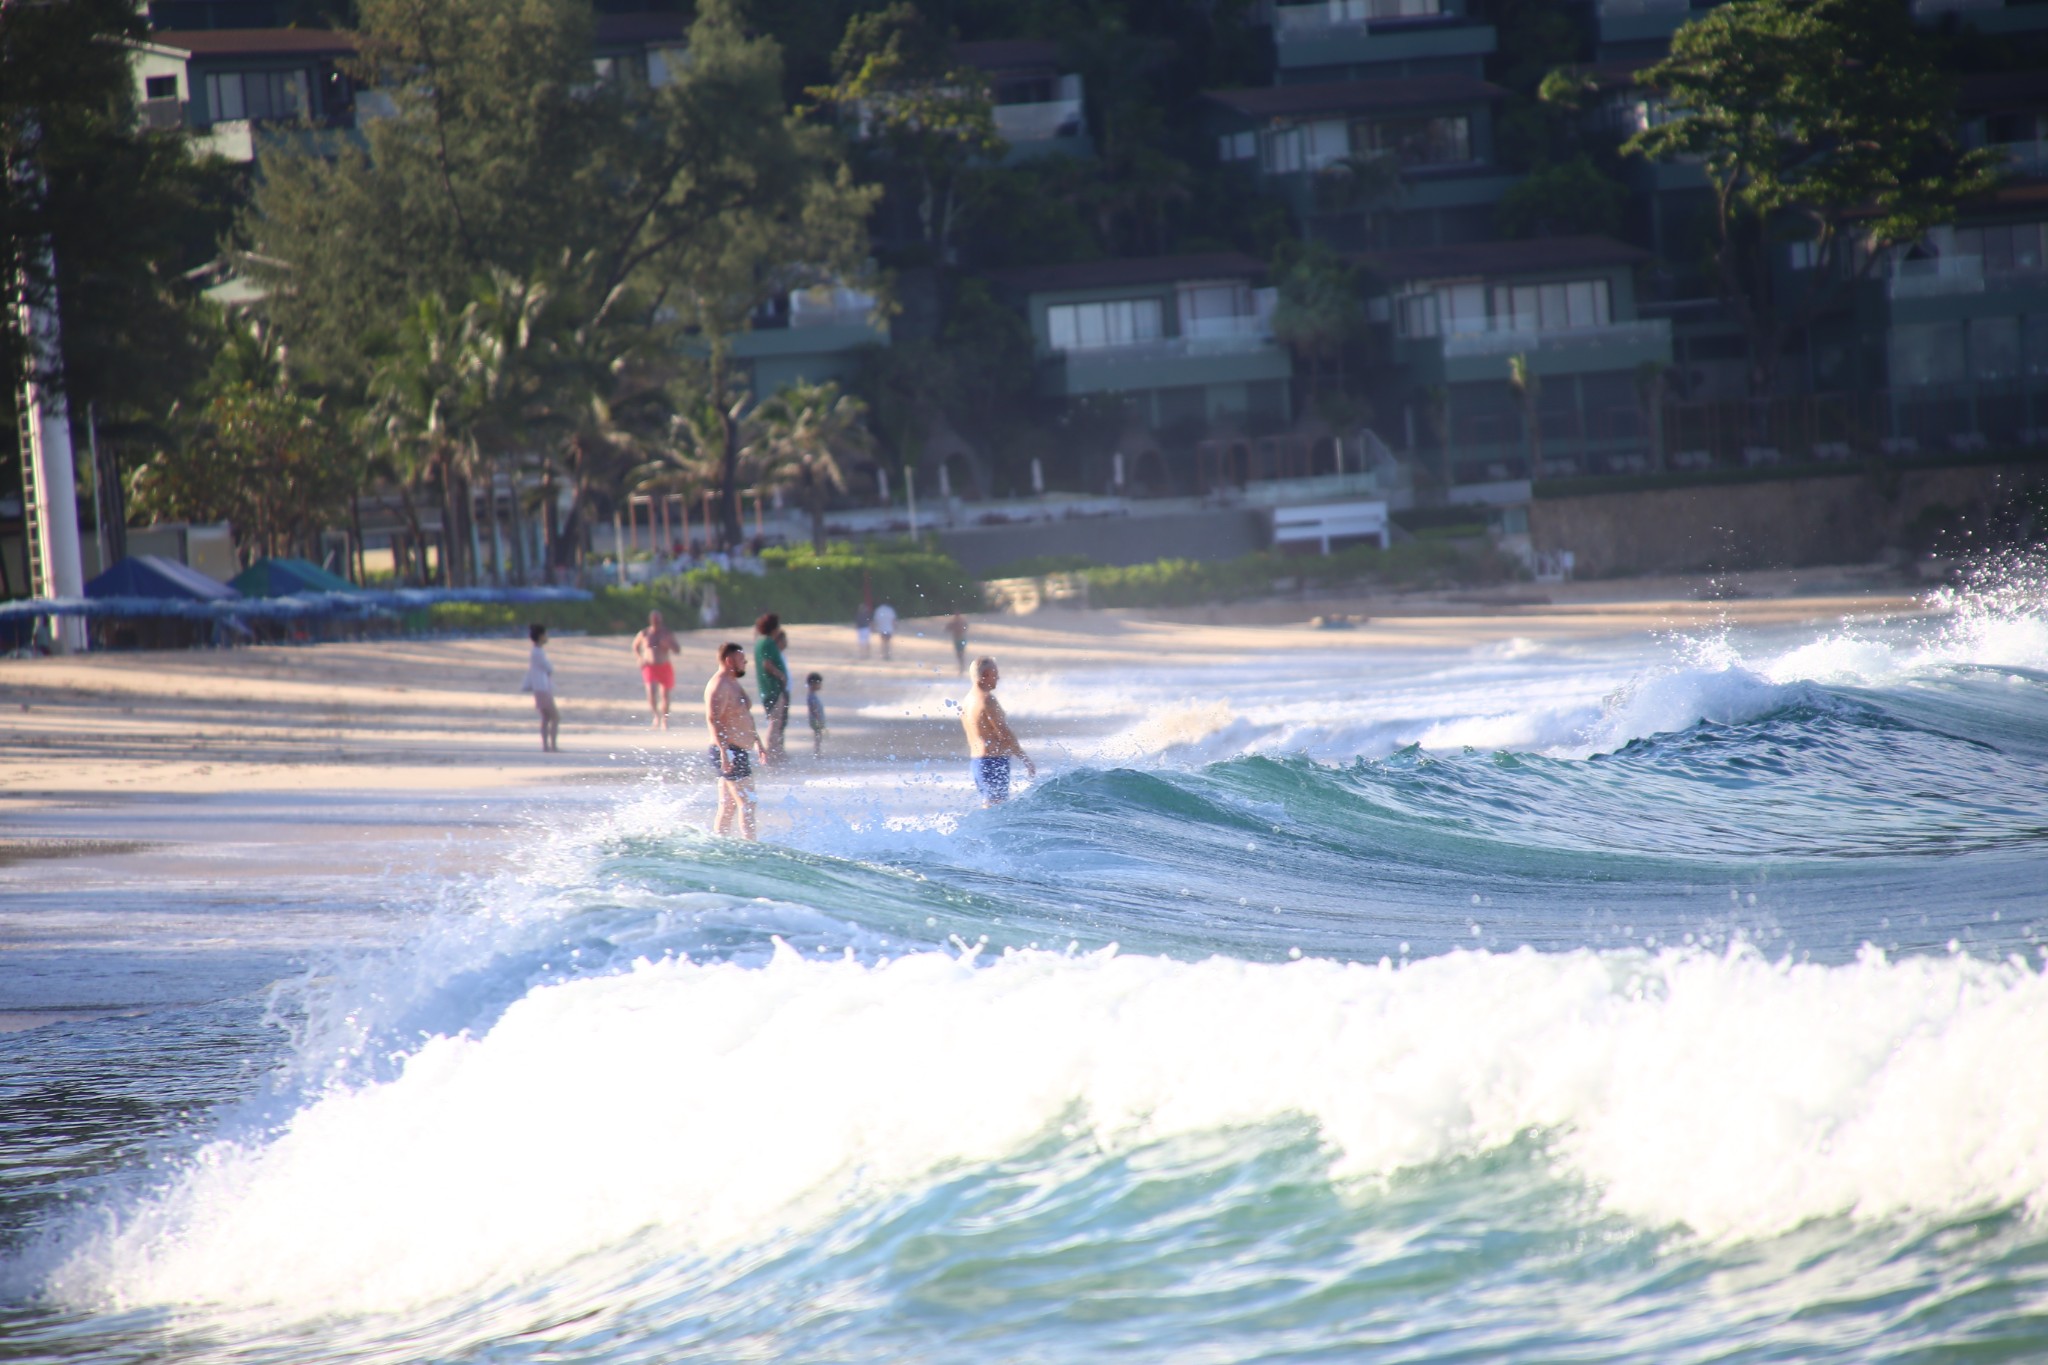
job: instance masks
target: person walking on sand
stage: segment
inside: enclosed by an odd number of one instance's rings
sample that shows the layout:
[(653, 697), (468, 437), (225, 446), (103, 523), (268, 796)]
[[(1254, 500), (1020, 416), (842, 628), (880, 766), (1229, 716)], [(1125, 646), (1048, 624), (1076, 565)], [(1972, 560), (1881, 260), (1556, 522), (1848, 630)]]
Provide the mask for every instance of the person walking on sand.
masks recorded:
[(760, 685), (763, 715), (767, 728), (765, 751), (766, 761), (772, 764), (781, 762), (791, 696), (788, 669), (782, 647), (784, 636), (777, 613), (767, 612), (757, 618), (754, 654)]
[(962, 613), (955, 612), (945, 624), (945, 632), (951, 641), (955, 653), (957, 670), (963, 676), (966, 672), (966, 654), (968, 630), (968, 622)]
[(718, 651), (718, 669), (707, 683), (704, 695), (706, 724), (717, 756), (719, 779), (719, 803), (713, 831), (722, 836), (731, 833), (736, 823), (740, 837), (750, 840), (756, 839), (756, 801), (751, 760), (757, 751), (765, 763), (768, 751), (756, 731), (748, 697), (738, 681), (746, 675), (747, 663), (746, 649), (736, 642), (726, 642)]
[(1003, 708), (994, 695), (999, 679), (999, 668), (992, 658), (982, 657), (973, 664), (974, 684), (962, 709), (962, 721), (970, 751), (973, 780), (987, 808), (1007, 800), (1010, 793), (1011, 758), (1022, 759), (1030, 776), (1036, 777), (1035, 764), (1022, 748), (1010, 726)]
[(536, 622), (530, 626), (529, 635), (531, 645), (528, 670), (521, 690), (532, 693), (539, 716), (541, 744), (544, 752), (555, 752), (558, 748), (559, 716), (554, 696), (551, 662), (546, 655), (547, 627)]
[(649, 614), (647, 626), (634, 637), (633, 650), (645, 687), (651, 715), (651, 728), (667, 730), (671, 696), (674, 686), (674, 670), (670, 657), (680, 649), (677, 638), (665, 625), (660, 610), (652, 610)]
[(823, 679), (822, 674), (814, 672), (807, 675), (807, 707), (809, 723), (814, 735), (814, 757), (822, 757), (822, 737), (826, 730), (826, 719), (821, 694)]
[(879, 638), (881, 656), (884, 661), (891, 659), (891, 648), (897, 616), (895, 608), (885, 601), (875, 609), (873, 619), (875, 631)]

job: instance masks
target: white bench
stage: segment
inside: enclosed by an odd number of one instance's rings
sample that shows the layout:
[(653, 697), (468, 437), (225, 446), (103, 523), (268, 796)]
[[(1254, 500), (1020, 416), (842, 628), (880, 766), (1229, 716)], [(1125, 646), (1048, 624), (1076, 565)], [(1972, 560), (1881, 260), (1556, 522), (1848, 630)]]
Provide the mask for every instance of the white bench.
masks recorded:
[(1276, 547), (1294, 544), (1317, 543), (1323, 555), (1329, 554), (1332, 540), (1351, 540), (1369, 537), (1377, 539), (1382, 550), (1390, 546), (1390, 536), (1387, 504), (1383, 500), (1274, 509), (1273, 515), (1273, 540)]

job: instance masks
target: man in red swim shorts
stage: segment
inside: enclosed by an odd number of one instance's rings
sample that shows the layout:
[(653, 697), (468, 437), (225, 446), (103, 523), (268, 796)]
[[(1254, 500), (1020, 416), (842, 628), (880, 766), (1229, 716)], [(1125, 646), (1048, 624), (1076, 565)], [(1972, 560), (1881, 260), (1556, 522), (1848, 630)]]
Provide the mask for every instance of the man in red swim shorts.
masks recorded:
[(633, 638), (633, 649), (646, 689), (652, 728), (667, 730), (670, 699), (674, 684), (674, 672), (671, 656), (680, 649), (676, 637), (664, 624), (662, 614), (656, 610), (649, 613), (648, 625)]

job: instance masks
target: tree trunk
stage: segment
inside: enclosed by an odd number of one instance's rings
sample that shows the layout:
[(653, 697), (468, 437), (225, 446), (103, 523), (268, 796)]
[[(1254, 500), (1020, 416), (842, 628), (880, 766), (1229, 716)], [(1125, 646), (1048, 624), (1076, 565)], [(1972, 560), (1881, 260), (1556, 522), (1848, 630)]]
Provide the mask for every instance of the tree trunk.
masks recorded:
[(528, 533), (518, 485), (518, 465), (515, 460), (511, 465), (509, 478), (513, 576), (516, 583), (522, 586), (530, 584), (530, 571), (527, 540)]
[(720, 527), (723, 548), (730, 551), (738, 547), (744, 538), (740, 515), (737, 484), (739, 445), (738, 421), (732, 410), (733, 403), (727, 387), (728, 373), (724, 341), (713, 343), (710, 371), (711, 398), (715, 406), (721, 441), (719, 511)]

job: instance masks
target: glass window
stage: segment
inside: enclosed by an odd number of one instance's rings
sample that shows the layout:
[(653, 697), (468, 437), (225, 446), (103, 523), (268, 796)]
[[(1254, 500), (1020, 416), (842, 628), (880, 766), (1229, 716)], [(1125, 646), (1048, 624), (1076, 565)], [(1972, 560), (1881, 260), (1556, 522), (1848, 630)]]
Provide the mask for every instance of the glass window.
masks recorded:
[(1287, 173), (1301, 170), (1303, 157), (1302, 136), (1299, 129), (1290, 128), (1270, 132), (1265, 135), (1264, 169), (1271, 174)]
[(1448, 333), (1471, 333), (1487, 331), (1486, 292), (1484, 286), (1475, 283), (1452, 285), (1440, 291), (1443, 300), (1444, 330)]
[(1362, 151), (1392, 154), (1402, 166), (1423, 166), (1461, 164), (1471, 161), (1469, 119), (1462, 115), (1430, 118), (1382, 120), (1354, 125), (1352, 142)]
[(207, 93), (210, 118), (215, 121), (247, 118), (243, 98), (243, 83), (240, 74), (230, 75), (208, 75), (207, 80)]
[(1976, 319), (1969, 324), (1970, 364), (1973, 377), (1984, 380), (1999, 380), (2017, 377), (2021, 371), (2019, 321), (2016, 317)]
[(2026, 317), (2023, 327), (2023, 346), (2027, 373), (2036, 376), (2048, 376), (2048, 313)]
[(177, 77), (173, 75), (146, 77), (145, 82), (145, 97), (151, 100), (176, 98), (177, 94)]
[(1568, 325), (1575, 328), (1598, 326), (1606, 320), (1600, 314), (1605, 311), (1596, 307), (1595, 281), (1578, 281), (1570, 283), (1567, 287)]
[(1913, 386), (1954, 383), (1963, 379), (1964, 359), (1963, 324), (1959, 322), (1899, 325), (1892, 329), (1890, 341), (1891, 383), (1895, 386)]
[(1161, 332), (1162, 307), (1157, 298), (1052, 306), (1047, 309), (1048, 346), (1056, 350), (1092, 349), (1159, 339)]
[(1413, 337), (1428, 337), (1439, 335), (1437, 303), (1434, 293), (1419, 293), (1400, 298), (1400, 329), (1402, 335)]

